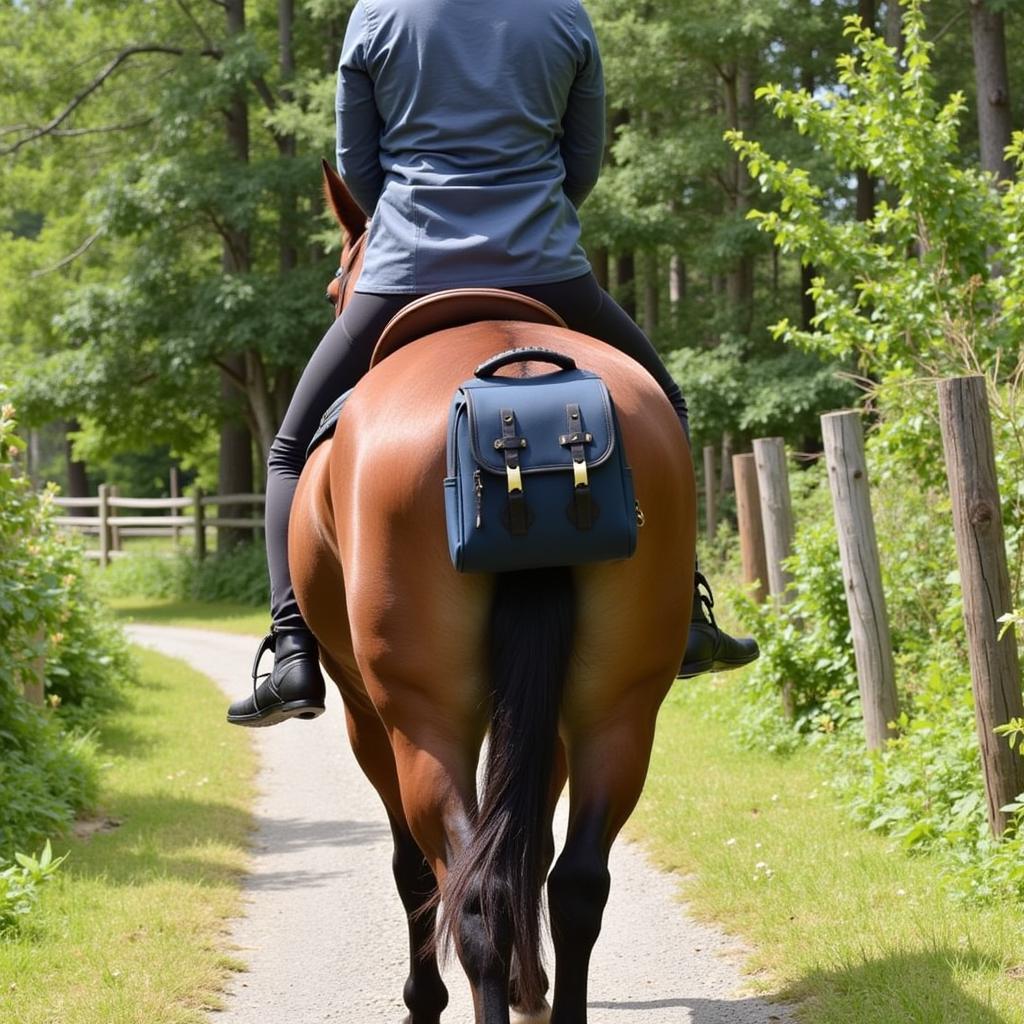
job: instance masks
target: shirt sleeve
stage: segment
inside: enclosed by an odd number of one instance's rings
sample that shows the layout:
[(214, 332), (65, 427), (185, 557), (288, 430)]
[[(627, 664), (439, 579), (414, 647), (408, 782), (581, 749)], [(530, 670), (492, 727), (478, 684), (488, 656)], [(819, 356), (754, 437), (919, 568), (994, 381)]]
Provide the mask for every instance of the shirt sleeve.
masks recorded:
[(603, 160), (605, 141), (605, 90), (602, 65), (597, 40), (588, 15), (581, 2), (578, 7), (577, 26), (581, 56), (562, 121), (563, 135), (561, 142), (561, 151), (566, 173), (563, 189), (574, 206), (579, 207), (597, 182)]
[(384, 173), (380, 163), (380, 140), (383, 124), (374, 100), (373, 81), (369, 73), (367, 59), (368, 35), (367, 20), (363, 2), (359, 0), (353, 9), (346, 32), (339, 64), (336, 99), (336, 141), (337, 169), (355, 200), (368, 216), (372, 214), (383, 189)]

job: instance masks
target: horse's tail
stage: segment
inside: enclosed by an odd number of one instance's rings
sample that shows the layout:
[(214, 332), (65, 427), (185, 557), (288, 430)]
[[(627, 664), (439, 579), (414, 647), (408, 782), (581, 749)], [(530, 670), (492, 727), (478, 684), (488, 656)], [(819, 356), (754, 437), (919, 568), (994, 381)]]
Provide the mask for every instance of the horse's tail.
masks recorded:
[(573, 645), (575, 598), (571, 569), (560, 567), (498, 574), (491, 615), (489, 651), (493, 704), (483, 797), (470, 841), (449, 869), (443, 895), (444, 907), (440, 936), (461, 941), (466, 911), (479, 909), (490, 945), (498, 931), (511, 929), (518, 968), (518, 1001), (525, 1006), (540, 1006), (545, 988), (540, 959), (540, 901), (549, 855), (550, 831), (548, 817), (552, 773), (562, 693)]

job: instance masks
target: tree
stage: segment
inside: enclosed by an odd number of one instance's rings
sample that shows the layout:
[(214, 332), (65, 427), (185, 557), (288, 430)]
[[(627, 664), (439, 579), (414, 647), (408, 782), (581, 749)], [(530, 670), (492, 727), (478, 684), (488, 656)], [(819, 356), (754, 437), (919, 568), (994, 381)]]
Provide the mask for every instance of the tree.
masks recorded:
[[(318, 158), (333, 138), (330, 95), (338, 35), (348, 4), (308, 3), (297, 20), (290, 2), (230, 0), (220, 21), (214, 4), (202, 8), (183, 0), (175, 5), (129, 5), (113, 14), (99, 1), (60, 7), (35, 2), (4, 10), (4, 36), (25, 42), (8, 66), (0, 116), (9, 168), (2, 187), (0, 224), (35, 219), (34, 233), (9, 231), (0, 256), (24, 287), (0, 307), (1, 338), (13, 362), (34, 368), (17, 376), (26, 414), (40, 420), (64, 409), (80, 415), (89, 447), (98, 453), (137, 445), (139, 437), (188, 449), (219, 420), (226, 424), (237, 456), (221, 463), (240, 467), (233, 489), (251, 490), (251, 436), (264, 458), (289, 395), (294, 375), (326, 325), (320, 298), (333, 265), (319, 254)], [(62, 290), (54, 297), (50, 283), (31, 284), (58, 252), (75, 255), (60, 267)], [(81, 178), (62, 182), (59, 168), (71, 161), (90, 170)]]

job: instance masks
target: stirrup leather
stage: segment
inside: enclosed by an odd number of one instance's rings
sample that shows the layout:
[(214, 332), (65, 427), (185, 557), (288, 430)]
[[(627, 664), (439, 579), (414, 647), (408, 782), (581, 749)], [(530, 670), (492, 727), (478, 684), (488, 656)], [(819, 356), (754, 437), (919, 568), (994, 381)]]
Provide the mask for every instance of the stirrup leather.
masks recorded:
[(257, 692), (258, 686), (272, 675), (272, 670), (258, 675), (259, 664), (264, 654), (268, 651), (276, 653), (276, 643), (277, 633), (272, 627), (270, 631), (262, 640), (256, 654), (252, 669), (253, 702), (257, 711), (261, 710), (258, 699)]

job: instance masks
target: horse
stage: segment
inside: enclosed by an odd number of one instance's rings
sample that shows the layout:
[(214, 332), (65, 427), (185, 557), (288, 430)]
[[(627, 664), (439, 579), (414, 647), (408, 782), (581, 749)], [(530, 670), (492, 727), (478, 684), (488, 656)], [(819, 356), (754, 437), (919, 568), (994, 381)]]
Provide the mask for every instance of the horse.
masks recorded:
[[(448, 1000), (438, 960), (453, 945), (470, 984), (477, 1024), (510, 1024), (510, 1007), (522, 1020), (586, 1024), (588, 966), (610, 887), (608, 857), (613, 842), (639, 799), (647, 773), (659, 707), (671, 687), (685, 647), (695, 556), (694, 473), (678, 420), (658, 385), (638, 364), (606, 344), (564, 328), (496, 319), (435, 331), (404, 346), (373, 366), (350, 395), (333, 440), (312, 451), (299, 482), (290, 519), (289, 557), (298, 604), (320, 646), (322, 664), (341, 692), (350, 742), (358, 763), (384, 803), (394, 840), (393, 873), (408, 922), (411, 967), (403, 992), (408, 1024), (438, 1024)], [(563, 352), (604, 379), (614, 402), (644, 519), (634, 556), (620, 561), (490, 574), (456, 572), (447, 549), (443, 493), (446, 423), (451, 396), (479, 363), (505, 349), (539, 344)], [(325, 194), (343, 233), (341, 267), (327, 294), (339, 313), (356, 286), (366, 240), (366, 219), (337, 176), (325, 163)], [(542, 890), (546, 888), (555, 963), (552, 1001), (540, 951)], [(556, 861), (552, 823), (556, 801), (569, 783), (568, 833)], [(477, 770), (487, 734), (483, 792), (477, 793)], [(540, 363), (519, 364), (523, 376), (551, 370)]]

